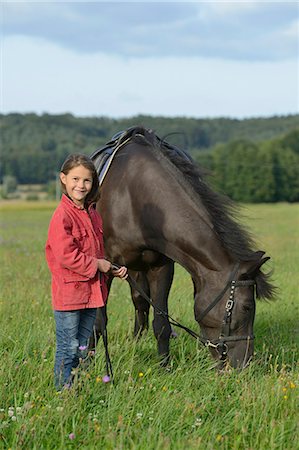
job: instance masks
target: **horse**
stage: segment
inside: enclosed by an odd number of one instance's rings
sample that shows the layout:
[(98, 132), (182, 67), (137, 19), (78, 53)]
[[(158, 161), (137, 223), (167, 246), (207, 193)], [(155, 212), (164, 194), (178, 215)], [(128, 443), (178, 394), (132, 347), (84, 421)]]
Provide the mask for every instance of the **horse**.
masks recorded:
[[(101, 187), (101, 195), (96, 207), (102, 216), (105, 249), (107, 259), (114, 263), (127, 266), (130, 276), (136, 284), (130, 288), (135, 310), (134, 334), (139, 337), (148, 326), (150, 304), (144, 297), (150, 297), (153, 307), (153, 328), (159, 355), (164, 365), (169, 362), (172, 330), (168, 314), (168, 297), (174, 274), (174, 262), (180, 264), (192, 277), (194, 289), (194, 315), (201, 331), (201, 340), (209, 349), (212, 357), (217, 360), (219, 369), (227, 364), (235, 368), (245, 368), (252, 358), (254, 346), (253, 326), (255, 315), (255, 298), (271, 299), (275, 289), (270, 280), (270, 276), (260, 269), (269, 258), (264, 251), (255, 250), (252, 236), (237, 219), (238, 209), (230, 199), (214, 191), (205, 180), (205, 173), (185, 152), (159, 138), (152, 130), (136, 125), (120, 135), (113, 144), (117, 150)], [(97, 167), (100, 152), (96, 151), (90, 156)], [(100, 335), (100, 317), (95, 324), (96, 336)]]

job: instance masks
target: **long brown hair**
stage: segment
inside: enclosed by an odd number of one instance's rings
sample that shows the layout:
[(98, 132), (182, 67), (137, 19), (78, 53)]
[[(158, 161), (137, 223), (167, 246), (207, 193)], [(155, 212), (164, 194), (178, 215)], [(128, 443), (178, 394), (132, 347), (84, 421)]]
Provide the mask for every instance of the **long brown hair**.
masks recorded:
[[(84, 207), (87, 209), (90, 205), (98, 200), (100, 195), (99, 188), (99, 184), (98, 175), (95, 167), (91, 159), (87, 156), (83, 154), (70, 154), (64, 162), (61, 168), (61, 172), (67, 175), (72, 169), (81, 165), (92, 173), (92, 188), (86, 197), (84, 203)], [(63, 193), (67, 195), (66, 189), (64, 184), (61, 180), (61, 188)]]

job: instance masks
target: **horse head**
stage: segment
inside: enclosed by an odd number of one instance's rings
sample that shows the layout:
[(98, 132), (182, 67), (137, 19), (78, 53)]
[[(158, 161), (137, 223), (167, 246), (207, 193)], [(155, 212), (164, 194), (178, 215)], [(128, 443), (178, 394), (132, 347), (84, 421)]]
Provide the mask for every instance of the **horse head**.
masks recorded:
[[(273, 286), (267, 281), (268, 275), (263, 273), (261, 270), (262, 265), (271, 258), (264, 256), (264, 252), (259, 251), (254, 253), (254, 259), (235, 264), (223, 289), (212, 301), (208, 292), (211, 291), (209, 283), (205, 283), (201, 292), (195, 294), (195, 316), (200, 325), (204, 337), (213, 357), (219, 361), (217, 367), (221, 369), (228, 364), (235, 368), (245, 368), (253, 356), (254, 346), (254, 341), (253, 326), (255, 315), (255, 297), (260, 298), (271, 298), (273, 295)], [(206, 303), (201, 300), (207, 297), (209, 306), (205, 308)]]

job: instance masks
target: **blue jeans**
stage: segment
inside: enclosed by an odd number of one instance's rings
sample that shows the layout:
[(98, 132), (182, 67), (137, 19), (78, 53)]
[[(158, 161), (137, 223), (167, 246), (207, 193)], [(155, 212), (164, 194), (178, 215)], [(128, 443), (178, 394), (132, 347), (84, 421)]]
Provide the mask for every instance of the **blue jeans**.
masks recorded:
[(59, 389), (66, 385), (70, 385), (72, 381), (72, 370), (79, 365), (80, 359), (84, 360), (87, 356), (88, 352), (88, 345), (89, 339), (93, 331), (96, 315), (96, 308), (91, 308), (87, 309), (66, 311), (54, 311), (54, 316), (56, 324), (56, 350), (54, 371), (55, 383), (56, 388)]

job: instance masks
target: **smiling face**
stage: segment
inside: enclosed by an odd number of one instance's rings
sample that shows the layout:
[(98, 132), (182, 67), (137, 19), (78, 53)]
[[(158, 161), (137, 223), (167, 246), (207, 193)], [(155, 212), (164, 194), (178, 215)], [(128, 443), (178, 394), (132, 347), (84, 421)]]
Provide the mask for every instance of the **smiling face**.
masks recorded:
[(67, 194), (77, 206), (84, 207), (84, 203), (87, 196), (92, 190), (92, 184), (93, 180), (91, 171), (86, 168), (82, 165), (80, 165), (73, 168), (65, 175), (62, 171), (60, 174), (60, 178), (65, 188)]

